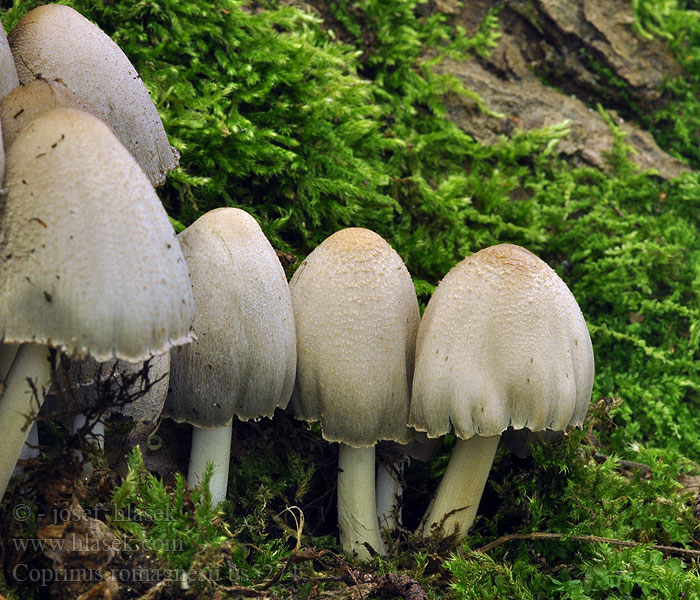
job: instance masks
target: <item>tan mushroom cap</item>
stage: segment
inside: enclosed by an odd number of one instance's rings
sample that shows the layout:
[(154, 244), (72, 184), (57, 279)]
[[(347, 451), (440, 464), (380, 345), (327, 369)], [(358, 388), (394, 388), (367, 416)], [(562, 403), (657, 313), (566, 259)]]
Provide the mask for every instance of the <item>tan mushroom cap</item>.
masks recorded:
[(196, 307), (196, 314), (193, 327), (198, 339), (195, 343), (173, 350), (171, 356), (170, 392), (163, 413), (179, 422), (186, 421), (197, 427), (216, 428), (230, 424), (234, 415), (243, 420), (272, 416), (277, 407), (285, 408), (292, 393), (296, 367), (296, 338), (288, 282), (276, 253), (253, 217), (244, 211), (236, 208), (218, 208), (205, 214), (179, 235), (179, 240), (190, 271)]
[(20, 82), (25, 84), (37, 77), (61, 81), (75, 94), (89, 103), (97, 116), (110, 125), (123, 145), (130, 151), (155, 186), (162, 184), (168, 171), (177, 167), (179, 155), (169, 143), (159, 115), (142, 80), (124, 53), (103, 31), (70, 7), (56, 4), (47, 4), (36, 8), (27, 13), (8, 36)]
[(186, 264), (165, 210), (144, 172), (104, 123), (89, 114), (72, 109), (53, 109), (36, 118), (18, 137), (8, 153), (7, 192), (0, 223), (0, 339), (7, 343), (35, 342), (55, 347), (75, 357), (91, 356), (100, 363), (116, 357), (135, 363), (192, 339), (190, 329), (194, 307)]
[(568, 426), (580, 426), (590, 403), (594, 374), (594, 360), (591, 342), (584, 318), (575, 299), (565, 284), (545, 262), (520, 246), (505, 244), (484, 249), (468, 257), (454, 267), (440, 283), (425, 311), (418, 334), (410, 425), (435, 437), (447, 433), (452, 423), (457, 436), (464, 439), (474, 436), (499, 436), (510, 424), (516, 429), (527, 427), (532, 431), (563, 430)]
[(78, 109), (91, 112), (87, 103), (76, 96), (64, 85), (58, 82), (41, 79), (36, 79), (18, 87), (0, 100), (0, 123), (2, 123), (2, 139), (5, 152), (9, 149), (19, 133), (37, 117), (48, 110), (61, 107)]
[(298, 419), (321, 422), (324, 439), (359, 447), (373, 446), (378, 440), (391, 440), (403, 443), (411, 439), (406, 424), (408, 411), (416, 332), (419, 320), (419, 309), (412, 280), (401, 258), (386, 241), (374, 232), (361, 228), (349, 228), (334, 233), (313, 251), (297, 270), (290, 283), (297, 331), (298, 349), (297, 383), (291, 404)]

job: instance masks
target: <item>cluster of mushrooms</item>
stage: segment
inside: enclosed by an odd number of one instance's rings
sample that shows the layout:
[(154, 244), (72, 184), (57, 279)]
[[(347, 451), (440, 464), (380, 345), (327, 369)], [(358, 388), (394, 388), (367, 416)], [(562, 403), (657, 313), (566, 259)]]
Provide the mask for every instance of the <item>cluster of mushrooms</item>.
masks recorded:
[(398, 254), (379, 235), (360, 227), (333, 233), (302, 262), (289, 283), (273, 248), (252, 216), (234, 207), (209, 211), (176, 237), (154, 189), (178, 163), (149, 95), (128, 59), (104, 33), (69, 7), (47, 4), (28, 13), (0, 49), (0, 116), (6, 160), (5, 192), (0, 206), (0, 498), (4, 492), (35, 415), (52, 382), (51, 349), (82, 360), (79, 376), (87, 380), (101, 362), (116, 361), (125, 370), (153, 359), (164, 380), (134, 412), (154, 421), (158, 414), (194, 425), (188, 481), (197, 484), (210, 461), (214, 465), (210, 488), (215, 503), (225, 499), (233, 419), (258, 419), (290, 406), (297, 419), (319, 421), (324, 439), (339, 443), (338, 518), (342, 548), (362, 558), (385, 551), (380, 531), (395, 512), (397, 489), (383, 469), (375, 476), (375, 444), (384, 439), (403, 445), (420, 438), (438, 438), (453, 429), (458, 440), (435, 497), (419, 526), (426, 536), (437, 526), (464, 537), (472, 524), (501, 435), (507, 428), (557, 432), (582, 423), (591, 397), (594, 371), (593, 351), (584, 318), (570, 290), (547, 264), (520, 246), (506, 244), (485, 248), (461, 261), (443, 278), (421, 317), (411, 276)]

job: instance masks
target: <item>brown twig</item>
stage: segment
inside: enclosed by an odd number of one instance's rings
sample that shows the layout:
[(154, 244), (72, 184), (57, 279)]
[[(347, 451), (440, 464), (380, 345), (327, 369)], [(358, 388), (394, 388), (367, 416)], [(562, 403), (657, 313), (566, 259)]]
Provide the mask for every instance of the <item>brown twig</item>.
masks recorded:
[(337, 559), (338, 557), (329, 550), (324, 550), (318, 551), (311, 549), (303, 549), (305, 550), (296, 551), (289, 555), (285, 561), (281, 569), (264, 585), (260, 589), (265, 590), (270, 588), (278, 582), (286, 572), (290, 565), (297, 564), (304, 562), (320, 560), (323, 556), (330, 555)]
[(576, 535), (568, 536), (556, 533), (534, 532), (536, 533), (517, 534), (509, 534), (501, 537), (475, 550), (476, 552), (485, 553), (511, 540), (532, 540), (547, 539), (580, 541), (590, 543), (603, 543), (615, 546), (626, 547), (645, 547), (653, 550), (657, 550), (669, 554), (674, 554), (695, 557), (700, 557), (700, 550), (695, 550), (670, 546), (642, 543), (624, 540), (620, 540), (590, 535)]

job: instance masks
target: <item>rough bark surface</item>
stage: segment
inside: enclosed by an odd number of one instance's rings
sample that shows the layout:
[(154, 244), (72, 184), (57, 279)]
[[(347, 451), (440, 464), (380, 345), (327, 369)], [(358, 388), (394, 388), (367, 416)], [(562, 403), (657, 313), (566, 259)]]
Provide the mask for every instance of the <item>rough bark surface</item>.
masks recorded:
[[(602, 116), (592, 107), (601, 102), (608, 109), (623, 105), (622, 93), (644, 111), (657, 110), (664, 102), (661, 86), (666, 79), (678, 76), (682, 70), (663, 40), (645, 38), (633, 31), (634, 16), (631, 3), (620, 0), (511, 0), (506, 2), (499, 14), (503, 35), (490, 56), (463, 61), (448, 59), (436, 66), (438, 72), (454, 74), (468, 88), (478, 93), (487, 107), (504, 116), (500, 118), (484, 114), (473, 100), (454, 94), (448, 98), (448, 115), (465, 131), (484, 144), (492, 144), (502, 135), (508, 135), (517, 129), (530, 130), (570, 120), (571, 132), (558, 146), (559, 151), (573, 159), (575, 163), (606, 168), (605, 154), (612, 148), (613, 137)], [(648, 132), (620, 117), (615, 110), (607, 110), (627, 134), (627, 140), (638, 152), (631, 158), (643, 169), (655, 168), (664, 179), (674, 177), (689, 169), (684, 163), (661, 150)], [(473, 0), (458, 7), (454, 0), (437, 0), (434, 9), (450, 14), (454, 24), (463, 26), (469, 35), (474, 34), (490, 9), (501, 3), (491, 0)]]

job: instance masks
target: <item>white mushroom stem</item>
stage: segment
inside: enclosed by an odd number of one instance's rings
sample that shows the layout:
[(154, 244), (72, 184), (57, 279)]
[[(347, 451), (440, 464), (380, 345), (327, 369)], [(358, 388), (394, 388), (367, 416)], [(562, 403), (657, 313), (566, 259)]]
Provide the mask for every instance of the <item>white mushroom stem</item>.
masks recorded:
[(369, 544), (377, 553), (382, 555), (386, 553), (379, 529), (376, 508), (375, 477), (375, 447), (355, 448), (340, 442), (338, 463), (339, 471), (337, 480), (338, 510), (338, 518), (341, 546), (345, 552), (356, 555), (363, 560), (369, 559), (371, 555), (365, 544)]
[(501, 436), (483, 437), (476, 435), (466, 440), (458, 439), (433, 501), (426, 512), (421, 525), (424, 537), (429, 536), (434, 526), (441, 525), (446, 536), (457, 531), (458, 539), (464, 539), (474, 520)]
[[(32, 412), (38, 412), (51, 379), (51, 370), (48, 346), (24, 343), (19, 349), (8, 374), (5, 379), (5, 389), (0, 401), (0, 423), (2, 423), (2, 434), (0, 438), (0, 499), (3, 496), (12, 473), (17, 459), (21, 452), (31, 428), (28, 418)], [(36, 401), (29, 381), (31, 381), (37, 391)]]
[(208, 462), (213, 462), (213, 470), (209, 485), (213, 505), (217, 505), (226, 500), (232, 432), (232, 424), (214, 429), (194, 427), (193, 432), (187, 481), (192, 488), (202, 481)]
[(402, 459), (392, 463), (381, 463), (377, 466), (376, 485), (376, 492), (377, 512), (380, 528), (391, 531), (401, 525), (402, 517), (401, 501), (403, 495), (403, 491), (400, 480), (402, 476), (405, 462)]

